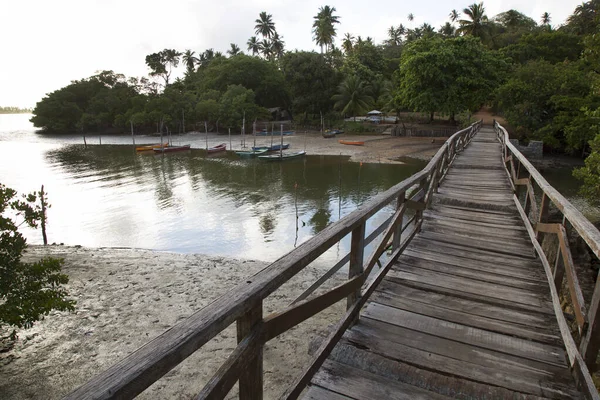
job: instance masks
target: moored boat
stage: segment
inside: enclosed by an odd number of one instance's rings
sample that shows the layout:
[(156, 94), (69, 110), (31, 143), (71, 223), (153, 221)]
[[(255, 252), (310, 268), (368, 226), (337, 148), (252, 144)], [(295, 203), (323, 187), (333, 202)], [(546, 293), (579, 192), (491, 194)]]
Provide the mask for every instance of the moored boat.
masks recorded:
[(306, 151), (298, 151), (300, 152), (296, 152), (284, 153), (277, 154), (263, 155), (257, 157), (260, 159), (266, 161), (281, 161), (293, 159), (302, 157), (306, 155)]
[(337, 135), (336, 134), (330, 131), (326, 131), (328, 132), (323, 132), (322, 134), (323, 138), (333, 138)]
[(155, 148), (152, 150), (156, 153), (164, 153), (181, 151), (190, 150), (191, 144), (187, 144), (187, 145), (177, 146), (161, 147)]
[(140, 152), (145, 151), (151, 151), (156, 148), (164, 147), (168, 147), (168, 142), (165, 143), (161, 145), (160, 143), (156, 144), (150, 144), (146, 145), (136, 146), (136, 151)]
[(208, 148), (207, 151), (209, 153), (215, 153), (223, 151), (226, 151), (226, 143), (222, 143), (218, 145), (213, 147)]
[(259, 156), (266, 153), (268, 149), (264, 149), (262, 150), (242, 151), (236, 151), (236, 154), (241, 157), (244, 158), (249, 158)]
[(363, 141), (357, 141), (343, 140), (339, 140), (339, 142), (340, 144), (349, 145), (363, 146), (365, 142)]

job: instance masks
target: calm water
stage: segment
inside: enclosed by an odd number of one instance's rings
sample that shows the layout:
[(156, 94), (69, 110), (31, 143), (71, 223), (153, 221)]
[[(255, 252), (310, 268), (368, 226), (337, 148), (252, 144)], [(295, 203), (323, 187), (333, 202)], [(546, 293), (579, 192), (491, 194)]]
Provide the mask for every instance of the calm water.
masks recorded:
[[(0, 141), (3, 156), (0, 160), (0, 182), (23, 192), (37, 190), (43, 183), (50, 199), (48, 235), (50, 242), (89, 246), (134, 247), (181, 252), (193, 252), (273, 261), (353, 210), (373, 195), (385, 190), (421, 169), (425, 164), (419, 161), (406, 166), (350, 163), (345, 157), (309, 156), (304, 159), (281, 163), (268, 163), (257, 160), (241, 160), (234, 154), (208, 156), (201, 150), (163, 155), (135, 154), (130, 146), (108, 145), (83, 147), (80, 137), (61, 137), (36, 134), (28, 121), (29, 115), (0, 115)], [(346, 254), (350, 244), (347, 237), (340, 245), (330, 250), (324, 257), (325, 261), (333, 261)], [(29, 243), (40, 243), (41, 233), (27, 231)], [(375, 221), (381, 221), (392, 212), (388, 208), (375, 217)], [(109, 137), (102, 140), (127, 143), (132, 139)]]

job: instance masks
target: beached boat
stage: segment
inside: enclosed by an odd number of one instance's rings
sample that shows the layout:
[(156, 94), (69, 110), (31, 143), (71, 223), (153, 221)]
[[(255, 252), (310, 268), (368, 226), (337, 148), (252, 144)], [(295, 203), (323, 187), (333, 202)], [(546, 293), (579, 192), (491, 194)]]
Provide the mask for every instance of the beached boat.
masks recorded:
[[(255, 133), (256, 136), (265, 136), (272, 135), (272, 132), (270, 135), (268, 131), (263, 130)], [(287, 136), (294, 135), (295, 133), (295, 131), (285, 131), (279, 134), (280, 135)]]
[(181, 151), (190, 150), (191, 144), (186, 144), (188, 145), (177, 146), (161, 147), (155, 148), (152, 150), (156, 153), (161, 153), (176, 152)]
[(265, 148), (268, 152), (275, 151), (285, 150), (289, 148), (290, 144), (287, 143), (282, 145), (278, 144), (273, 145), (269, 146), (259, 146), (253, 147), (251, 148), (255, 151), (265, 150)]
[(339, 142), (340, 144), (349, 145), (363, 146), (365, 142), (363, 141), (357, 141), (343, 140), (339, 140)]
[(264, 155), (258, 156), (259, 159), (267, 161), (281, 161), (293, 159), (302, 157), (306, 155), (306, 151), (298, 151), (300, 152), (296, 152), (284, 153), (276, 154)]
[(333, 138), (337, 135), (335, 133), (331, 132), (327, 131), (329, 132), (323, 132), (322, 134), (323, 138)]
[(259, 156), (264, 154), (268, 151), (265, 149), (261, 150), (243, 151), (236, 151), (236, 154), (241, 157), (244, 158), (249, 158)]
[(215, 153), (219, 152), (226, 151), (226, 143), (222, 143), (216, 146), (212, 147), (211, 147), (206, 150), (209, 153)]
[(146, 145), (136, 146), (136, 151), (140, 152), (145, 151), (151, 151), (155, 148), (166, 147), (168, 147), (168, 142), (165, 143), (161, 145), (160, 143), (156, 144), (150, 144)]

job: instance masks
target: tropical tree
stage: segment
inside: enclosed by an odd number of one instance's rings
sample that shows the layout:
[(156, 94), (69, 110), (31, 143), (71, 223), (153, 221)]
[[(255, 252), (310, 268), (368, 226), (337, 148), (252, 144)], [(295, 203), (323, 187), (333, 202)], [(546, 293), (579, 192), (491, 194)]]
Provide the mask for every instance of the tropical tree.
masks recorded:
[(414, 20), (414, 15), (413, 13), (409, 13), (407, 17), (408, 21), (411, 22)]
[(600, 12), (600, 0), (591, 0), (578, 5), (575, 9), (572, 15), (569, 16), (567, 20), (567, 29), (576, 34), (583, 35), (598, 33), (598, 24), (597, 17)]
[(241, 51), (238, 45), (233, 43), (230, 43), (230, 49), (226, 52), (231, 56), (236, 56), (236, 55), (240, 54)]
[(352, 50), (355, 38), (355, 37), (350, 34), (351, 33), (346, 33), (344, 36), (343, 42), (342, 43), (342, 47), (344, 51), (346, 54), (350, 54)]
[(150, 76), (159, 76), (163, 78), (165, 82), (166, 87), (169, 83), (169, 79), (173, 68), (175, 68), (179, 65), (181, 53), (173, 49), (164, 49), (162, 51), (148, 55), (145, 60), (147, 65), (151, 69)]
[(551, 17), (549, 13), (548, 12), (544, 12), (541, 17), (541, 24), (544, 26), (549, 26), (549, 25), (551, 21)]
[(335, 101), (334, 108), (340, 110), (343, 114), (353, 116), (356, 121), (356, 114), (363, 114), (373, 105), (374, 101), (370, 94), (371, 89), (370, 86), (364, 84), (360, 78), (354, 75), (350, 75), (338, 86), (338, 93), (331, 98)]
[(276, 32), (275, 32), (272, 38), (271, 43), (271, 49), (272, 55), (276, 57), (276, 58), (280, 58), (283, 56), (285, 47), (285, 42), (283, 41), (283, 37), (281, 36)]
[(333, 43), (333, 39), (337, 36), (334, 24), (339, 24), (340, 17), (333, 14), (336, 10), (335, 7), (331, 7), (327, 5), (319, 8), (319, 13), (314, 17), (313, 26), (313, 39), (321, 48), (321, 52), (323, 52), (323, 45), (328, 53), (329, 48)]
[(460, 13), (455, 9), (454, 9), (450, 12), (449, 16), (452, 23), (453, 21), (453, 23), (459, 20), (460, 16)]
[(256, 23), (255, 28), (255, 32), (257, 35), (261, 35), (266, 38), (271, 38), (275, 31), (275, 25), (272, 19), (272, 15), (267, 13), (263, 11), (259, 14), (259, 18), (255, 20)]
[(398, 46), (402, 43), (401, 34), (399, 30), (393, 26), (391, 26), (388, 30), (388, 40), (387, 42), (391, 45)]
[(489, 29), (488, 17), (485, 14), (485, 9), (482, 2), (478, 4), (475, 3), (464, 9), (463, 12), (469, 19), (463, 19), (459, 20), (460, 27), (458, 28), (457, 32), (463, 34), (483, 38), (488, 33)]
[(271, 41), (267, 39), (263, 39), (261, 43), (260, 42), (261, 50), (262, 54), (265, 59), (269, 60), (272, 58), (273, 54), (273, 45)]
[(188, 49), (187, 49), (183, 55), (182, 58), (182, 62), (186, 65), (187, 73), (190, 74), (195, 71), (196, 64), (199, 63), (199, 59), (195, 56), (195, 52)]
[(439, 32), (443, 37), (447, 38), (454, 37), (456, 34), (456, 29), (450, 22), (446, 22), (443, 26), (440, 27)]
[(260, 54), (262, 50), (260, 41), (258, 40), (256, 36), (252, 36), (247, 42), (247, 49), (252, 52), (252, 55), (256, 55)]

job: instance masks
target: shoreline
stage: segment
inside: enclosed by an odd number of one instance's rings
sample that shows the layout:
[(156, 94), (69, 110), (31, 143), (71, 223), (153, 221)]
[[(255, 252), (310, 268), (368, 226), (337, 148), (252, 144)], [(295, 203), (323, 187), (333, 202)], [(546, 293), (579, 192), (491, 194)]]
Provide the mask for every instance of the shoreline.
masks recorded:
[[(65, 258), (63, 272), (69, 275), (68, 293), (78, 302), (74, 313), (54, 312), (31, 328), (19, 331), (19, 337), (13, 349), (0, 355), (0, 391), (6, 400), (29, 399), (59, 399), (168, 329), (230, 290), (237, 284), (267, 266), (266, 262), (193, 254), (184, 254), (137, 249), (72, 247), (60, 246), (29, 246), (23, 260), (37, 259), (44, 255)], [(311, 358), (308, 353), (311, 340), (320, 336), (344, 314), (345, 302), (340, 302), (266, 344), (264, 353), (265, 399), (278, 398)], [(234, 323), (141, 394), (138, 398), (193, 398), (236, 346), (236, 331)], [(264, 300), (264, 314), (282, 310), (325, 271), (317, 266), (309, 266)], [(339, 283), (346, 272), (338, 272), (323, 289)], [(236, 385), (227, 398), (234, 398), (238, 392)]]

